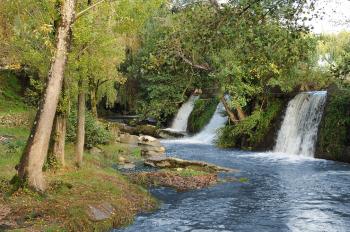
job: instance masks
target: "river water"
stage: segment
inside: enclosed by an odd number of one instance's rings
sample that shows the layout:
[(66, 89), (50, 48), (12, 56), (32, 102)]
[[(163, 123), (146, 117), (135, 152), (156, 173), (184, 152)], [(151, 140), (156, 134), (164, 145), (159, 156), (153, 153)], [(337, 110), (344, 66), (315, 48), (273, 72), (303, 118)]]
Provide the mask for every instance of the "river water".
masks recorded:
[(132, 226), (117, 231), (134, 232), (150, 232), (185, 231), (199, 232), (208, 231), (242, 231), (249, 232), (274, 231), (278, 232), (285, 231), (298, 231), (302, 232), (311, 231), (319, 232), (324, 231), (350, 231), (350, 165), (336, 162), (297, 156), (280, 155), (273, 153), (258, 153), (218, 149), (211, 145), (178, 143), (167, 143), (166, 145), (168, 155), (191, 160), (201, 160), (217, 164), (222, 166), (240, 169), (240, 173), (224, 174), (230, 176), (247, 178), (249, 182), (224, 183), (204, 189), (179, 193), (167, 188), (157, 188), (151, 190), (155, 197), (162, 201), (160, 209), (154, 213), (139, 215)]

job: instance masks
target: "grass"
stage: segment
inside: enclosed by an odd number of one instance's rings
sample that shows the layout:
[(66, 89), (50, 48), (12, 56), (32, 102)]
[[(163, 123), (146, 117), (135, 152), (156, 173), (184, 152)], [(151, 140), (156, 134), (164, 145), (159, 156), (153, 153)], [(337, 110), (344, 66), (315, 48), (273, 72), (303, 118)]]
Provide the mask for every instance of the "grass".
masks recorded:
[[(68, 144), (66, 152), (66, 157), (67, 163), (66, 167), (53, 171), (47, 171), (45, 175), (48, 186), (48, 189), (45, 195), (40, 195), (27, 189), (21, 189), (11, 194), (12, 188), (8, 181), (16, 174), (14, 167), (18, 162), (24, 144), (21, 143), (18, 149), (11, 150), (11, 144), (17, 142), (17, 140), (6, 144), (2, 144), (0, 148), (0, 198), (12, 209), (11, 218), (22, 223), (18, 226), (26, 228), (22, 231), (32, 230), (36, 231), (106, 231), (111, 228), (118, 227), (131, 223), (136, 213), (153, 210), (157, 205), (156, 200), (152, 198), (148, 191), (137, 185), (131, 183), (110, 166), (117, 161), (119, 154), (125, 156), (126, 149), (116, 144), (102, 146), (102, 154), (91, 154), (87, 152), (84, 154), (85, 162), (83, 168), (77, 170), (74, 165), (74, 161), (73, 144)], [(116, 208), (116, 212), (111, 219), (97, 223), (90, 220), (87, 213), (87, 206), (99, 204), (104, 202), (108, 202)], [(129, 155), (134, 156), (131, 152)]]
[[(130, 150), (119, 144), (112, 144), (100, 146), (101, 152), (95, 155), (87, 151), (84, 155), (84, 163), (82, 169), (77, 169), (74, 164), (74, 144), (66, 144), (66, 166), (58, 169), (45, 171), (45, 178), (48, 188), (45, 194), (38, 194), (25, 188), (14, 191), (14, 187), (10, 183), (11, 178), (16, 174), (15, 166), (18, 164), (29, 133), (29, 124), (14, 123), (12, 119), (16, 116), (31, 118), (33, 110), (24, 104), (21, 97), (18, 97), (19, 89), (19, 83), (9, 74), (0, 73), (0, 135), (10, 139), (0, 143), (0, 211), (8, 207), (11, 211), (5, 220), (0, 222), (0, 231), (45, 231), (106, 231), (129, 224), (137, 213), (153, 210), (157, 207), (157, 201), (143, 188), (138, 185), (131, 183), (111, 166), (118, 162), (118, 158), (122, 156), (127, 159), (133, 160), (140, 156), (140, 151), (136, 149)], [(106, 202), (110, 204), (117, 210), (110, 219), (99, 222), (92, 222), (87, 214), (88, 205), (97, 205)], [(4, 222), (14, 224), (9, 228), (1, 226)]]

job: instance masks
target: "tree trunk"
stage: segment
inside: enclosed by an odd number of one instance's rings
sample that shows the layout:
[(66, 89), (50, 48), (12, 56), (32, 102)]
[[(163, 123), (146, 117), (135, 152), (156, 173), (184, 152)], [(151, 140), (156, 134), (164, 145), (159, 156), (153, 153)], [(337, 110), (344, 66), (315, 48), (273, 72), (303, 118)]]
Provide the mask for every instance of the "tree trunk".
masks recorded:
[(65, 66), (66, 65), (68, 49), (71, 41), (71, 26), (74, 19), (75, 0), (66, 0), (63, 4), (61, 12), (62, 16), (62, 21), (58, 29), (57, 37), (56, 52), (49, 73), (45, 91), (40, 104), (29, 139), (28, 139), (26, 147), (22, 155), (18, 169), (18, 176), (22, 182), (28, 184), (28, 186), (38, 191), (44, 191), (46, 186), (45, 185), (42, 169), (47, 155), (50, 137), (53, 123), (61, 91)]
[(90, 94), (91, 102), (91, 110), (94, 117), (96, 118), (98, 117), (97, 106), (97, 90), (91, 90)]
[(234, 123), (235, 124), (239, 123), (237, 122), (239, 121), (234, 113), (235, 112), (232, 112), (226, 101), (225, 97), (223, 96), (222, 95), (221, 100), (228, 115), (230, 119), (230, 121)]
[(239, 120), (241, 121), (245, 119), (246, 117), (246, 116), (242, 108), (239, 106), (238, 108), (237, 106), (237, 111)]
[(52, 154), (55, 160), (59, 166), (65, 166), (65, 149), (64, 151), (65, 145), (66, 129), (67, 121), (67, 117), (66, 115), (61, 113), (57, 113), (56, 115), (55, 122), (55, 126), (54, 128), (55, 130), (53, 139)]
[(84, 147), (85, 131), (85, 94), (83, 90), (82, 83), (80, 80), (79, 85), (78, 103), (77, 122), (76, 142), (75, 147), (76, 159), (76, 163), (77, 167), (81, 167), (82, 166), (83, 158)]

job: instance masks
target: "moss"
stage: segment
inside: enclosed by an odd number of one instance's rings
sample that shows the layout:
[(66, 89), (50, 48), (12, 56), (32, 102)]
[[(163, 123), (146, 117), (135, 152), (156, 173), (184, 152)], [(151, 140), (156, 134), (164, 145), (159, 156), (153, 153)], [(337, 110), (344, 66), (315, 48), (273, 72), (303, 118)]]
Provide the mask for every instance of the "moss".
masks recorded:
[(191, 133), (197, 133), (203, 129), (209, 122), (213, 115), (217, 107), (218, 102), (219, 103), (218, 99), (214, 98), (212, 99), (200, 99), (196, 101), (194, 108), (189, 117), (188, 124), (188, 131)]
[(350, 146), (350, 88), (346, 89), (337, 89), (329, 91), (327, 103), (325, 109), (323, 119), (320, 125), (317, 151), (317, 155), (321, 158), (350, 162), (350, 152), (345, 150)]
[(217, 142), (217, 146), (225, 148), (232, 147), (237, 147), (250, 150), (262, 141), (268, 132), (271, 126), (272, 121), (276, 118), (281, 110), (282, 106), (282, 102), (278, 100), (274, 100), (269, 103), (268, 107), (264, 110), (256, 110), (249, 116), (244, 120), (240, 122), (236, 125), (228, 125), (221, 129), (219, 134), (219, 138)]

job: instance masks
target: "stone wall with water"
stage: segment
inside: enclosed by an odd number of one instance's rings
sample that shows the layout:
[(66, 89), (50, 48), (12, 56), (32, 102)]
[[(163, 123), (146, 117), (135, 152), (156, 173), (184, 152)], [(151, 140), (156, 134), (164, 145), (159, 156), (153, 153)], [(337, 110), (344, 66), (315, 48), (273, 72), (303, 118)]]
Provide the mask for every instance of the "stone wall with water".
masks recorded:
[(350, 163), (350, 88), (344, 89), (346, 88), (340, 89), (335, 86), (331, 86), (328, 91), (328, 96), (322, 120), (319, 127), (318, 140), (316, 148), (315, 157), (324, 159), (333, 160)]

